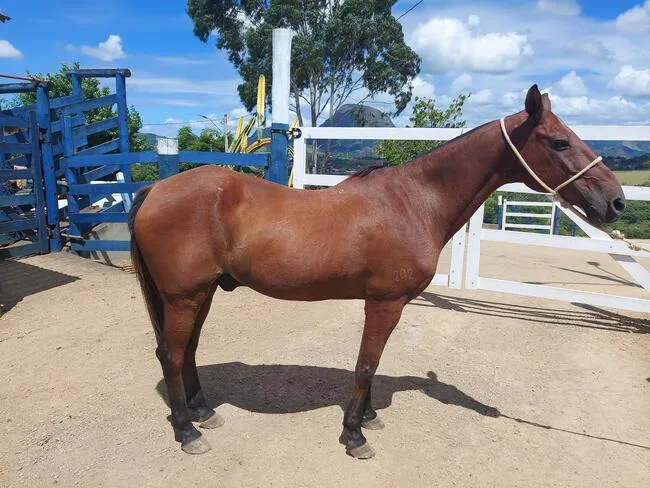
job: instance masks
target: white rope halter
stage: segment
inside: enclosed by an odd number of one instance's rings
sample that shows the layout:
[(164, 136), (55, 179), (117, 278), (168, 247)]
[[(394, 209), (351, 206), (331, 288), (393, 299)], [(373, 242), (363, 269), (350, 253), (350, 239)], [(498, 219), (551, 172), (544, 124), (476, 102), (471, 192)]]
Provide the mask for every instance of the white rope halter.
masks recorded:
[[(583, 213), (574, 207), (571, 203), (567, 201), (559, 194), (559, 190), (578, 179), (590, 169), (603, 160), (600, 155), (584, 168), (561, 184), (553, 189), (541, 180), (527, 163), (510, 139), (505, 127), (505, 119), (501, 117), (500, 122), (501, 130), (508, 144), (523, 166), (534, 179), (555, 199), (563, 206), (571, 209), (573, 212), (590, 225), (595, 225), (588, 221)], [(617, 230), (609, 232), (597, 226), (602, 231), (606, 233), (614, 239), (624, 241), (631, 250), (650, 252), (650, 250), (633, 241), (626, 239), (623, 233)]]
[(602, 161), (602, 157), (599, 156), (587, 166), (554, 189), (551, 188), (539, 178), (526, 162), (520, 153), (511, 141), (505, 127), (505, 122), (503, 117), (500, 121), (502, 131), (505, 138), (510, 147), (521, 163), (531, 176), (549, 193), (555, 198), (561, 202), (566, 202), (559, 194), (559, 190), (581, 177), (585, 173), (594, 166)]

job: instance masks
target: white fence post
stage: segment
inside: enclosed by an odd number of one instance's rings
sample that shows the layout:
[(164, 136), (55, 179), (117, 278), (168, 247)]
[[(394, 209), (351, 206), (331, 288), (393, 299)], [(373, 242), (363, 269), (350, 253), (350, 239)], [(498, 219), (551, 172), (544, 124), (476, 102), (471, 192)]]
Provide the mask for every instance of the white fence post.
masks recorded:
[(465, 252), (466, 230), (467, 226), (465, 223), (461, 228), (453, 237), (452, 246), (452, 251), (450, 269), (448, 279), (448, 286), (453, 289), (462, 289), (462, 284)]
[(477, 289), (479, 285), (480, 251), (481, 243), (481, 237), (484, 214), (484, 203), (472, 216), (469, 221), (469, 233), (467, 249), (467, 265), (465, 285), (468, 289)]

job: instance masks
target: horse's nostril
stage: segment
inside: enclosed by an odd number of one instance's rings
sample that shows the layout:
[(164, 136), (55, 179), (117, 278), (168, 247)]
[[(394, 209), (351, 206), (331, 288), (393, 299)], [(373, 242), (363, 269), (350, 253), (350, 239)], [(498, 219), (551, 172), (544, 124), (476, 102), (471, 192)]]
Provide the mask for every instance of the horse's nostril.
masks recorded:
[(622, 212), (625, 208), (626, 204), (624, 199), (620, 197), (618, 197), (612, 202), (613, 206), (618, 212)]

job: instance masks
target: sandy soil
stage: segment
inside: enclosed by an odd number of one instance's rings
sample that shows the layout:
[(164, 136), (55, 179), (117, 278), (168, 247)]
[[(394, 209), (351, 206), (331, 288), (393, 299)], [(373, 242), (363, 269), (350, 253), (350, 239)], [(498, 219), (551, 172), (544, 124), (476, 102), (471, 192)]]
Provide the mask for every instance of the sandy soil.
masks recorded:
[[(385, 486), (650, 487), (650, 320), (638, 314), (495, 293), (457, 291), (433, 285), (408, 307), (388, 344), (376, 378), (373, 399), (387, 427), (366, 434), (378, 455), (368, 462), (351, 459), (337, 441), (341, 430), (342, 408), (348, 398), (362, 329), (363, 305), (361, 301), (289, 302), (274, 300), (245, 289), (216, 295), (196, 357), (209, 401), (227, 421), (223, 428), (203, 432), (214, 449), (203, 456), (186, 456), (172, 437), (160, 368), (154, 354), (155, 342), (133, 275), (64, 253), (0, 263), (0, 301), (5, 309), (0, 328), (0, 486), (216, 486), (225, 487)], [(493, 258), (480, 268), (483, 275), (648, 298), (646, 291), (630, 285), (624, 272), (607, 256), (569, 255), (546, 250), (485, 245), (484, 254)], [(448, 254), (440, 262), (443, 273)]]

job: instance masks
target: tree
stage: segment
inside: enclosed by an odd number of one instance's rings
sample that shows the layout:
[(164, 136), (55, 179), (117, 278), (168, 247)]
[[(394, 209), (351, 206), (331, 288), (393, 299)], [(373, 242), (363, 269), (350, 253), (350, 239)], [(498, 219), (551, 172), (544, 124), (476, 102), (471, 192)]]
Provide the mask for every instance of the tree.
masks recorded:
[[(33, 75), (28, 71), (26, 76), (33, 76), (48, 79), (51, 83), (49, 94), (51, 99), (72, 95), (72, 85), (71, 80), (66, 73), (80, 68), (79, 62), (75, 62), (71, 67), (64, 62), (57, 73), (44, 75), (43, 74)], [(144, 137), (139, 132), (142, 127), (142, 123), (139, 113), (132, 105), (128, 110), (128, 117), (129, 147), (132, 152), (142, 151), (150, 149)], [(84, 99), (98, 98), (110, 94), (110, 87), (100, 87), (100, 81), (95, 78), (83, 78), (81, 82)], [(85, 112), (85, 123), (92, 123), (114, 117), (118, 114), (110, 107), (102, 107)], [(118, 137), (118, 129), (112, 129), (102, 133), (88, 136), (89, 145), (97, 145)], [(11, 104), (14, 107), (29, 105), (36, 103), (36, 95), (32, 92), (18, 94)]]
[(303, 103), (307, 103), (311, 125), (316, 126), (321, 115), (328, 107), (330, 117), (354, 94), (360, 97), (359, 103), (377, 93), (388, 93), (393, 97), (396, 116), (404, 110), (412, 97), (412, 81), (420, 70), (420, 57), (405, 43), (401, 25), (390, 12), (396, 0), (276, 0), (272, 2), (265, 0), (188, 0), (187, 12), (194, 23), (194, 34), (205, 43), (212, 32), (217, 34), (217, 48), (226, 50), (230, 61), (237, 69), (243, 80), (238, 89), (241, 100), (249, 112), (255, 106), (258, 75), (264, 74), (268, 83), (272, 83), (272, 29), (279, 27), (290, 27), (296, 34), (292, 42), (291, 85), (290, 90), (299, 124), (304, 125)]
[[(456, 128), (465, 127), (465, 121), (459, 119), (462, 115), (462, 108), (469, 95), (462, 94), (453, 100), (447, 109), (441, 111), (436, 107), (434, 99), (415, 97), (413, 112), (409, 119), (413, 125), (408, 127), (423, 127)], [(414, 141), (392, 140), (382, 140), (377, 147), (376, 152), (379, 156), (393, 166), (400, 165), (432, 150), (441, 145), (444, 141)]]

